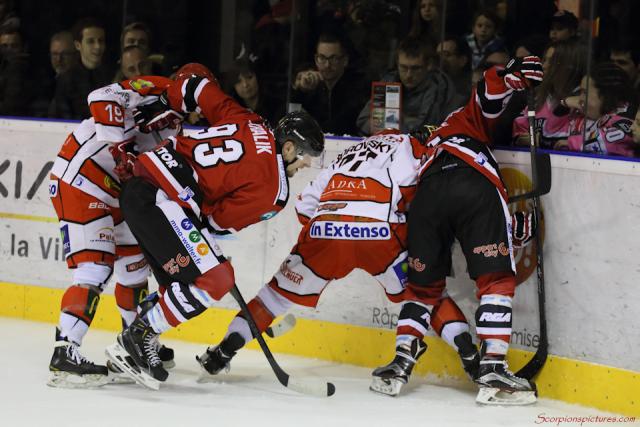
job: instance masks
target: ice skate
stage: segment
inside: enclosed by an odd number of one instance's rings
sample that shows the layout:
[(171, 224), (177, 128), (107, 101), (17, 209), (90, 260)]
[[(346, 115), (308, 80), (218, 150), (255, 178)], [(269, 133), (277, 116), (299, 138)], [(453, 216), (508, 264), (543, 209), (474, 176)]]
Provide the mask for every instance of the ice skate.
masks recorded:
[(392, 362), (385, 366), (375, 369), (372, 374), (373, 379), (370, 386), (370, 390), (391, 396), (398, 395), (403, 385), (407, 383), (413, 368), (418, 359), (427, 350), (427, 345), (422, 340), (416, 339), (409, 344), (405, 344), (401, 345), (396, 348), (396, 355)]
[(523, 378), (518, 377), (508, 370), (507, 361), (486, 359), (479, 362), (480, 363), (477, 377), (475, 381), (479, 386), (479, 391), (476, 400), (477, 403), (492, 405), (523, 405), (535, 403), (537, 399), (537, 392), (535, 384)]
[(80, 353), (77, 345), (68, 341), (64, 338), (60, 337), (60, 332), (56, 328), (56, 341), (54, 350), (49, 367), (51, 375), (47, 383), (49, 386), (65, 388), (86, 388), (104, 386), (108, 381), (108, 371), (106, 366), (101, 365), (97, 365), (87, 359)]
[[(156, 337), (156, 350), (161, 361), (165, 369), (171, 369), (175, 367), (174, 354), (174, 350), (164, 345), (159, 342), (159, 334)], [(146, 297), (138, 306), (138, 315), (141, 317), (145, 315), (148, 311), (152, 309), (159, 300), (159, 296), (157, 292), (153, 292)]]
[(195, 357), (202, 369), (202, 373), (199, 382), (203, 382), (218, 374), (223, 370), (227, 373), (230, 369), (230, 362), (238, 350), (244, 345), (244, 341), (240, 334), (234, 332), (224, 339), (219, 345), (210, 347), (201, 355)]

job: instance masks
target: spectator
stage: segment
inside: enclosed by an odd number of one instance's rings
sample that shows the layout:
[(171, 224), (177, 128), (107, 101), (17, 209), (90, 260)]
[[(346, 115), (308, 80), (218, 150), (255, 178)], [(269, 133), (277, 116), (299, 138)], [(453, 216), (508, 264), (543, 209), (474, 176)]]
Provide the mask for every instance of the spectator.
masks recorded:
[(549, 42), (548, 38), (546, 36), (538, 34), (534, 34), (523, 39), (515, 45), (514, 56), (516, 58), (523, 58), (527, 56), (537, 56), (541, 58), (543, 57), (546, 48)]
[(233, 69), (225, 74), (225, 91), (233, 97), (243, 106), (266, 118), (271, 125), (275, 126), (285, 113), (285, 101), (271, 95), (262, 88), (257, 75), (255, 69), (251, 63), (246, 61), (241, 61), (236, 63)]
[(124, 48), (119, 62), (120, 66), (113, 80), (114, 83), (127, 79), (131, 79), (138, 76), (152, 75), (152, 63), (147, 55), (147, 51), (135, 45), (131, 45)]
[(498, 50), (488, 54), (481, 60), (476, 69), (472, 70), (471, 82), (473, 86), (481, 79), (485, 71), (492, 67), (496, 65), (505, 66), (509, 62), (510, 58), (508, 52), (505, 50)]
[(638, 146), (634, 141), (631, 130), (633, 122), (619, 114), (626, 111), (632, 99), (631, 85), (627, 75), (624, 71), (612, 62), (606, 62), (598, 65), (592, 71), (590, 78), (583, 77), (580, 86), (580, 94), (565, 99), (564, 104), (572, 109), (569, 125), (569, 136), (567, 140), (560, 140), (555, 144), (554, 149), (588, 152), (592, 153), (630, 157), (634, 157)]
[[(638, 109), (634, 118), (634, 120), (631, 127), (632, 135), (634, 143), (636, 143), (639, 148), (640, 146), (640, 109)], [(636, 149), (636, 157), (638, 154), (638, 149)]]
[(576, 36), (578, 28), (578, 20), (574, 14), (565, 10), (559, 10), (553, 15), (551, 23), (551, 28), (549, 32), (549, 37), (552, 42), (569, 39)]
[(640, 51), (634, 47), (632, 42), (625, 41), (613, 45), (610, 50), (609, 59), (626, 72), (633, 87), (637, 95), (640, 91), (640, 75), (639, 71), (640, 61)]
[(422, 39), (425, 44), (437, 45), (440, 40), (440, 35), (442, 20), (442, 4), (441, 0), (419, 0), (416, 4), (412, 19), (412, 25), (409, 34), (410, 37), (418, 37)]
[(73, 35), (68, 31), (61, 31), (53, 35), (50, 40), (50, 45), (49, 54), (52, 68), (56, 77), (67, 71), (77, 62), (78, 57), (74, 45)]
[[(559, 42), (550, 46), (545, 53), (543, 65), (545, 76), (544, 80), (536, 90), (536, 117), (541, 119), (542, 124), (540, 144), (543, 148), (552, 148), (560, 140), (566, 140), (569, 135), (569, 109), (561, 104), (562, 100), (578, 92), (580, 83), (586, 71), (586, 50), (576, 38)], [(525, 115), (515, 119), (512, 125), (515, 145), (529, 145), (528, 122), (526, 115), (526, 99), (522, 98), (519, 111), (525, 110)]]
[(111, 70), (103, 62), (105, 47), (105, 31), (103, 26), (93, 18), (83, 18), (74, 25), (72, 32), (75, 47), (80, 55), (80, 61), (58, 77), (54, 98), (49, 115), (53, 117), (72, 119), (80, 119), (89, 117), (90, 113), (86, 101), (88, 95), (92, 90), (109, 84), (113, 75)]
[(125, 48), (132, 46), (138, 47), (143, 50), (145, 54), (149, 55), (151, 50), (151, 32), (148, 26), (142, 22), (133, 22), (124, 27), (121, 34), (121, 49), (123, 52)]
[(498, 18), (490, 9), (477, 13), (473, 21), (472, 33), (467, 35), (466, 39), (472, 54), (472, 69), (475, 70), (480, 64), (482, 59), (494, 52), (505, 50), (505, 45), (503, 40), (496, 33), (499, 22)]
[[(397, 71), (384, 76), (383, 81), (398, 82), (402, 83), (401, 109), (402, 113), (400, 127), (401, 133), (406, 133), (416, 130), (426, 124), (440, 124), (450, 112), (463, 104), (464, 100), (457, 97), (454, 84), (446, 74), (437, 69), (429, 70), (431, 59), (422, 39), (410, 37), (402, 40), (397, 49)], [(358, 128), (365, 135), (371, 135), (371, 116), (370, 111), (371, 105), (369, 100), (361, 111), (357, 121)]]
[(452, 80), (456, 88), (457, 95), (466, 100), (470, 96), (471, 90), (471, 53), (468, 45), (463, 38), (450, 35), (447, 35), (439, 45), (437, 49), (443, 69)]
[(356, 122), (358, 114), (367, 96), (368, 83), (353, 71), (346, 69), (349, 62), (349, 56), (343, 41), (334, 34), (324, 33), (320, 35), (316, 47), (314, 68), (301, 71), (296, 74), (291, 99), (293, 103), (298, 103), (318, 121), (324, 131), (339, 135), (348, 134), (355, 135), (357, 131)]
[(22, 37), (20, 33), (14, 29), (8, 29), (0, 33), (0, 114), (5, 115), (24, 115), (28, 113), (31, 91), (31, 83), (28, 78), (29, 74), (29, 59), (28, 54), (24, 51)]

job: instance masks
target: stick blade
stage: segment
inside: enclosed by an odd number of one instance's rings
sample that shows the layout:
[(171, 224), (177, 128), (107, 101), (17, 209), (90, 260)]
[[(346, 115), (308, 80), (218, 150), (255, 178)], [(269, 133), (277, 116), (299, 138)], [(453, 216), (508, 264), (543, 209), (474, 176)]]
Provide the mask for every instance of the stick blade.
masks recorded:
[(296, 378), (290, 376), (286, 387), (299, 393), (319, 397), (328, 397), (335, 394), (335, 387), (333, 383), (323, 381), (319, 379), (305, 378)]
[(552, 173), (551, 168), (550, 155), (547, 153), (536, 152), (536, 156), (537, 176), (538, 180), (537, 187), (535, 190), (538, 196), (547, 194), (550, 192), (552, 181)]

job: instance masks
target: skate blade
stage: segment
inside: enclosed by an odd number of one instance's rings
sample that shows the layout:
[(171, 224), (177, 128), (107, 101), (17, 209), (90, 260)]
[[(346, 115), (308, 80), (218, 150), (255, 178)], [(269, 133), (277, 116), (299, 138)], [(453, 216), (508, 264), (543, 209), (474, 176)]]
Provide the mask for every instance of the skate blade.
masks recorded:
[(47, 382), (48, 386), (57, 388), (80, 389), (95, 388), (103, 386), (109, 382), (108, 377), (104, 375), (96, 374), (77, 375), (77, 374), (61, 371), (51, 372), (51, 375)]
[(106, 364), (108, 369), (108, 379), (109, 383), (114, 384), (135, 384), (136, 381), (117, 367), (111, 360), (108, 360)]
[[(202, 383), (221, 382), (219, 376), (221, 372), (214, 374), (210, 374), (204, 367), (199, 356), (195, 356), (198, 363), (200, 370), (199, 376), (196, 380), (197, 383)], [(228, 373), (230, 370), (230, 363), (223, 370), (224, 373)]]
[(511, 392), (499, 389), (500, 388), (484, 387), (480, 387), (476, 398), (476, 402), (485, 405), (527, 405), (535, 403), (537, 399), (535, 391), (519, 391)]
[(387, 395), (392, 396), (396, 396), (399, 394), (402, 387), (405, 384), (399, 380), (392, 378), (388, 379), (384, 379), (379, 377), (373, 377), (372, 382), (370, 386), (370, 390), (378, 393)]
[(159, 390), (160, 386), (160, 382), (145, 372), (142, 371), (133, 361), (127, 352), (120, 344), (116, 343), (107, 347), (105, 353), (110, 360), (122, 371), (141, 385), (152, 390)]

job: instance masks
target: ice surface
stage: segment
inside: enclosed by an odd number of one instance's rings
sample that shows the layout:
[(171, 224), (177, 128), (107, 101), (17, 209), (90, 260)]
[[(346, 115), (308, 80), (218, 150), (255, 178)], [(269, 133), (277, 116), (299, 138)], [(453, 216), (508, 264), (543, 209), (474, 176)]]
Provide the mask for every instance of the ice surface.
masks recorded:
[[(607, 415), (600, 411), (543, 399), (531, 407), (483, 407), (475, 404), (473, 390), (464, 390), (428, 384), (426, 378), (414, 377), (399, 397), (394, 398), (375, 394), (368, 390), (370, 369), (284, 355), (275, 355), (281, 366), (292, 376), (324, 378), (334, 383), (337, 389), (336, 394), (328, 398), (317, 398), (300, 395), (281, 386), (277, 381), (261, 352), (248, 350), (241, 351), (233, 361), (231, 372), (217, 377), (215, 382), (197, 383), (199, 368), (194, 356), (204, 351), (204, 346), (180, 341), (162, 340), (175, 349), (177, 367), (171, 371), (168, 381), (156, 392), (134, 385), (108, 385), (100, 389), (86, 390), (55, 389), (47, 386), (48, 364), (53, 350), (54, 325), (0, 317), (0, 339), (2, 343), (0, 379), (0, 426), (8, 427), (27, 426), (50, 427), (56, 426), (111, 427), (146, 426), (203, 426), (299, 427), (414, 426), (435, 427), (458, 426), (513, 426), (556, 425), (542, 422), (538, 415), (551, 416)], [(104, 363), (104, 347), (114, 341), (115, 335), (110, 332), (91, 330), (85, 340), (82, 350), (83, 354), (94, 361)]]

